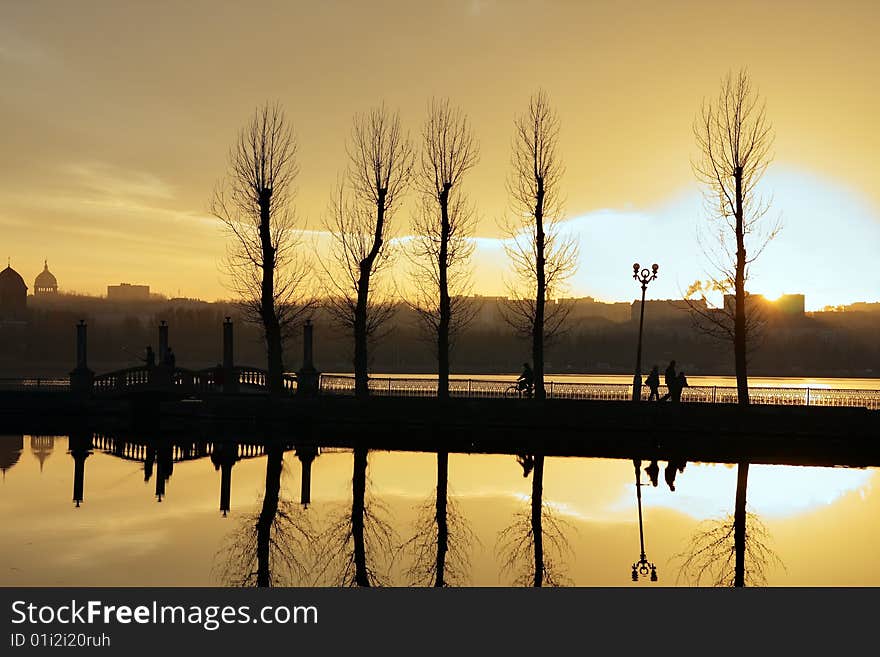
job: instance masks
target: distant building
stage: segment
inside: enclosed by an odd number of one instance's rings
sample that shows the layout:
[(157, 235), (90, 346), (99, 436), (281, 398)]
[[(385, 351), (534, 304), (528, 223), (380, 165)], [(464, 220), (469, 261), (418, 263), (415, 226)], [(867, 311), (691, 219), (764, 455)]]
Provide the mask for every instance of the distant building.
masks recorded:
[(36, 278), (34, 284), (34, 296), (53, 295), (58, 293), (58, 285), (56, 277), (49, 271), (47, 261), (44, 261), (44, 269)]
[(27, 300), (27, 287), (23, 279), (10, 265), (0, 272), (0, 321), (18, 321), (25, 320)]
[(107, 296), (108, 300), (121, 301), (148, 301), (150, 298), (150, 289), (148, 285), (134, 285), (126, 283), (121, 283), (117, 285), (108, 285), (107, 290)]
[(487, 296), (475, 295), (467, 299), (468, 304), (473, 315), (473, 324), (484, 327), (492, 327), (504, 325), (504, 308), (509, 302), (508, 297), (498, 296)]
[(805, 295), (801, 294), (785, 294), (775, 301), (775, 305), (777, 312), (790, 316), (803, 316), (805, 312)]
[[(762, 295), (746, 293), (746, 311), (754, 309), (760, 312), (766, 317), (777, 316), (794, 317), (798, 316), (803, 317), (805, 313), (805, 294), (789, 294), (783, 295), (773, 302)], [(724, 307), (727, 312), (732, 315), (735, 309), (735, 294), (724, 294)]]
[(6, 477), (6, 472), (18, 463), (24, 447), (23, 435), (0, 435), (0, 472), (4, 481)]
[(569, 307), (568, 320), (574, 322), (590, 318), (600, 318), (615, 322), (626, 322), (630, 316), (630, 304), (623, 302), (604, 303), (588, 296), (579, 298), (560, 298), (558, 303)]
[[(677, 300), (669, 299), (665, 300), (645, 300), (645, 313), (646, 321), (657, 322), (679, 321), (689, 319), (692, 306), (697, 311), (707, 312), (707, 305), (705, 299)], [(634, 301), (631, 306), (631, 321), (639, 321), (641, 312), (641, 301)]]

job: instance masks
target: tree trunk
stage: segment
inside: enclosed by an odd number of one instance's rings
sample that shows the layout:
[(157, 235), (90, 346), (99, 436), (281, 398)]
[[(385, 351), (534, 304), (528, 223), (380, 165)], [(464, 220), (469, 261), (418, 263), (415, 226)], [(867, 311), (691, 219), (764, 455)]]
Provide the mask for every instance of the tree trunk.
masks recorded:
[(369, 396), (368, 379), (368, 369), (369, 365), (368, 352), (368, 310), (370, 281), (373, 267), (382, 246), (385, 214), (385, 205), (386, 189), (378, 189), (378, 195), (376, 207), (377, 215), (373, 243), (368, 254), (359, 264), (359, 274), (357, 296), (354, 321), (354, 329), (355, 351), (354, 358), (355, 380), (355, 393), (358, 398), (365, 398)]
[(747, 368), (747, 355), (745, 275), (746, 263), (746, 252), (744, 240), (744, 216), (742, 192), (742, 180), (743, 172), (741, 167), (737, 167), (735, 171), (736, 195), (736, 239), (737, 243), (735, 277), (734, 344), (735, 368), (737, 381), (738, 401), (739, 405), (749, 405), (749, 398)]
[(352, 533), (354, 548), (355, 584), (361, 587), (369, 587), (370, 583), (367, 569), (364, 527), (365, 517), (365, 498), (367, 459), (367, 449), (358, 447), (354, 451), (352, 490), (353, 496), (351, 518)]
[(260, 223), (259, 230), (262, 254), (262, 272), (260, 310), (267, 350), (267, 384), (270, 394), (275, 395), (283, 393), (283, 351), (280, 325), (275, 305), (274, 285), (275, 261), (275, 249), (272, 243), (270, 218), (272, 189), (263, 188), (260, 193), (259, 201), (260, 211)]
[(438, 360), (438, 399), (449, 399), (449, 337), (451, 318), (451, 304), (448, 287), (448, 245), (450, 234), (450, 225), (448, 211), (449, 192), (451, 188), (450, 183), (445, 183), (439, 198), (441, 213), (441, 235), (438, 262), (439, 302), (439, 318), (437, 336)]
[[(749, 395), (747, 369), (746, 301), (745, 286), (746, 251), (744, 241), (744, 217), (742, 191), (742, 182), (743, 170), (739, 166), (734, 171), (736, 187), (736, 236), (737, 242), (735, 280), (734, 353), (739, 406), (749, 406)], [(735, 574), (734, 587), (744, 587), (746, 540), (746, 498), (749, 462), (738, 463), (734, 521), (735, 565)]]
[(749, 466), (749, 462), (740, 462), (737, 468), (737, 480), (734, 521), (735, 565), (735, 572), (734, 587), (745, 587), (745, 559), (746, 537), (746, 498)]
[(266, 462), (265, 491), (262, 507), (256, 523), (257, 543), (257, 587), (271, 587), (271, 566), (270, 562), (271, 546), (271, 531), (278, 509), (283, 458), (283, 449), (279, 443), (271, 442), (266, 445), (267, 464)]
[(538, 188), (535, 210), (536, 231), (535, 235), (536, 241), (536, 298), (532, 337), (533, 372), (534, 376), (534, 391), (535, 399), (540, 400), (545, 399), (544, 376), (544, 331), (546, 286), (545, 263), (545, 236), (543, 228), (543, 203), (545, 194), (542, 180), (539, 176), (537, 180)]
[(544, 454), (536, 454), (534, 458), (534, 463), (531, 502), (531, 525), (534, 543), (534, 570), (533, 587), (542, 587), (544, 579), (544, 554), (542, 520), (542, 502)]
[(437, 459), (437, 481), (436, 504), (437, 542), (436, 577), (434, 587), (445, 587), (445, 573), (446, 557), (448, 549), (447, 489), (448, 485), (448, 452), (438, 452)]
[(354, 356), (355, 388), (355, 395), (360, 398), (364, 398), (369, 395), (368, 380), (368, 359), (367, 310), (370, 276), (369, 265), (361, 264), (358, 291), (354, 320), (354, 339), (355, 343)]

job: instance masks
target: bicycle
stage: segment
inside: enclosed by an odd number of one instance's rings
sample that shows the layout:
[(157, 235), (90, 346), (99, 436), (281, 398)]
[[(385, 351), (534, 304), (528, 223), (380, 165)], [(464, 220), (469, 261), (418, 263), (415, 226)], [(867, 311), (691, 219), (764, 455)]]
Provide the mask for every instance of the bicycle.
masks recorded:
[(507, 398), (531, 398), (533, 394), (533, 386), (529, 385), (525, 387), (521, 387), (520, 383), (514, 383), (507, 387), (503, 395)]

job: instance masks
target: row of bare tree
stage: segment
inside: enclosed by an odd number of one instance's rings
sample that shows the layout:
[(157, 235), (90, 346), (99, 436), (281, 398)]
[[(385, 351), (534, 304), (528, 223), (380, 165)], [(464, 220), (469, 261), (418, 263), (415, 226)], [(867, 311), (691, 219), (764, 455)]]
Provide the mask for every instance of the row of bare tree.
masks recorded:
[[(449, 397), (450, 351), (456, 334), (468, 321), (467, 312), (458, 302), (469, 289), (476, 212), (463, 187), (464, 178), (479, 160), (479, 148), (466, 114), (445, 100), (430, 102), (418, 156), (397, 114), (383, 105), (355, 117), (347, 147), (348, 167), (333, 195), (324, 227), (331, 240), (330, 258), (321, 259), (324, 298), (338, 323), (352, 334), (357, 396), (368, 396), (369, 345), (394, 307), (377, 280), (389, 270), (395, 251), (391, 239), (392, 219), (408, 189), (415, 188), (420, 200), (414, 221), (415, 235), (408, 253), (415, 267), (413, 304), (436, 345), (440, 399)], [(292, 199), (298, 167), (296, 138), (281, 106), (268, 104), (258, 109), (230, 151), (228, 176), (216, 189), (210, 208), (233, 236), (226, 260), (233, 284), (251, 318), (262, 326), (266, 342), (269, 387), (276, 394), (283, 391), (283, 343), (294, 325), (318, 304), (318, 296), (309, 289), (316, 268), (298, 252), (303, 236), (296, 228)], [(693, 126), (700, 156), (692, 165), (706, 192), (706, 209), (714, 227), (704, 249), (716, 273), (706, 287), (733, 292), (735, 303), (724, 312), (705, 312), (692, 305), (695, 319), (710, 333), (732, 341), (740, 405), (748, 405), (747, 351), (749, 330), (746, 284), (750, 265), (779, 230), (779, 223), (762, 222), (769, 207), (758, 195), (757, 186), (770, 161), (773, 137), (764, 106), (745, 71), (725, 77), (717, 100), (705, 103)], [(515, 122), (508, 190), (513, 211), (504, 223), (506, 252), (514, 275), (509, 291), (516, 304), (507, 321), (531, 343), (536, 400), (544, 400), (544, 344), (563, 326), (566, 306), (548, 303), (573, 274), (578, 257), (578, 242), (559, 231), (562, 214), (561, 180), (564, 169), (558, 149), (560, 123), (545, 91), (538, 91)], [(739, 464), (735, 514), (738, 562), (744, 558), (748, 463)]]
[[(232, 238), (225, 261), (235, 292), (244, 302), (247, 315), (264, 328), (270, 390), (281, 392), (283, 343), (295, 325), (319, 303), (313, 284), (315, 269), (321, 270), (323, 299), (337, 323), (352, 334), (357, 396), (368, 395), (369, 345), (395, 308), (384, 277), (398, 252), (390, 237), (393, 217), (407, 191), (413, 188), (420, 197), (413, 223), (414, 235), (405, 251), (413, 266), (413, 291), (409, 299), (435, 344), (439, 378), (438, 397), (447, 399), (451, 350), (456, 335), (471, 317), (461, 301), (469, 291), (476, 212), (463, 186), (464, 178), (479, 160), (479, 147), (465, 113), (445, 100), (430, 102), (418, 156), (398, 117), (383, 105), (355, 117), (347, 148), (348, 166), (330, 202), (323, 226), (331, 241), (329, 253), (317, 266), (297, 251), (303, 242), (292, 207), (292, 185), (298, 171), (296, 138), (280, 105), (267, 104), (257, 110), (231, 150), (228, 176), (215, 190), (210, 209), (226, 226)], [(559, 121), (546, 93), (538, 92), (516, 124), (509, 189), (516, 219), (505, 222), (507, 249), (515, 274), (510, 290), (517, 301), (509, 320), (519, 333), (531, 339), (537, 399), (544, 398), (543, 374), (544, 344), (562, 325), (562, 313), (547, 310), (547, 302), (573, 272), (577, 255), (575, 240), (559, 236), (561, 165), (558, 149)]]
[[(355, 116), (347, 146), (348, 166), (333, 194), (323, 226), (331, 241), (330, 256), (321, 258), (318, 267), (300, 251), (303, 241), (292, 205), (298, 166), (296, 137), (280, 104), (266, 104), (257, 110), (230, 150), (228, 175), (215, 190), (210, 208), (233, 236), (225, 260), (234, 290), (265, 334), (270, 388), (280, 392), (284, 341), (296, 323), (316, 306), (320, 295), (338, 321), (352, 336), (357, 394), (367, 395), (370, 342), (393, 311), (392, 299), (382, 278), (400, 251), (391, 239), (393, 220), (407, 191), (414, 189), (419, 197), (406, 252), (413, 266), (413, 292), (407, 296), (435, 341), (439, 380), (438, 397), (447, 398), (451, 349), (456, 335), (469, 320), (467, 308), (459, 302), (469, 290), (476, 212), (464, 188), (464, 177), (479, 161), (479, 147), (466, 114), (446, 100), (430, 102), (418, 153), (401, 126), (399, 114), (381, 106)], [(749, 331), (746, 284), (749, 266), (779, 229), (779, 222), (762, 222), (769, 205), (758, 197), (757, 185), (769, 162), (773, 136), (763, 105), (745, 71), (725, 77), (717, 100), (705, 103), (693, 127), (701, 156), (692, 165), (706, 192), (707, 216), (716, 223), (703, 247), (715, 272), (704, 288), (734, 292), (735, 303), (719, 312), (704, 312), (694, 303), (693, 311), (707, 332), (732, 341), (741, 404), (748, 404), (747, 347)], [(509, 288), (515, 303), (507, 321), (531, 343), (536, 399), (544, 399), (544, 344), (562, 328), (566, 306), (548, 303), (574, 273), (578, 254), (577, 240), (559, 230), (563, 216), (561, 184), (564, 169), (558, 148), (560, 123), (545, 91), (532, 95), (527, 111), (515, 120), (510, 172), (507, 183), (512, 212), (503, 222), (506, 252), (514, 274)], [(320, 294), (313, 285), (321, 278)]]

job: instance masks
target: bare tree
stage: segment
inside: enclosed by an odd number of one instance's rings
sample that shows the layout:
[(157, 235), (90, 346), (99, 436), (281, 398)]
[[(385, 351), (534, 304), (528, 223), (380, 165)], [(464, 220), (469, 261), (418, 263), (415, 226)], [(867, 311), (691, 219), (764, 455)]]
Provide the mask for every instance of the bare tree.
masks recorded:
[[(726, 293), (733, 289), (733, 305), (725, 303), (720, 311), (699, 311), (695, 312), (709, 332), (732, 339), (739, 405), (749, 405), (748, 375), (747, 371), (749, 332), (761, 319), (746, 320), (750, 309), (746, 288), (750, 266), (781, 229), (780, 220), (768, 221), (769, 202), (759, 196), (757, 186), (771, 160), (771, 150), (774, 138), (771, 125), (766, 117), (766, 106), (752, 86), (746, 69), (735, 75), (729, 72), (724, 79), (716, 102), (705, 102), (694, 124), (694, 133), (701, 157), (692, 164), (695, 174), (704, 185), (706, 210), (715, 229), (714, 245), (703, 248), (716, 272), (711, 286)], [(738, 464), (735, 518), (737, 573), (744, 573), (746, 521), (746, 495), (749, 467), (748, 461)], [(742, 579), (737, 579), (737, 586), (744, 586)]]
[(575, 239), (560, 234), (559, 228), (562, 212), (560, 189), (563, 167), (558, 154), (559, 119), (545, 92), (540, 91), (531, 98), (527, 112), (517, 119), (512, 149), (512, 172), (508, 180), (508, 190), (512, 200), (513, 216), (505, 221), (503, 228), (507, 236), (505, 250), (512, 263), (514, 278), (509, 285), (512, 302), (505, 319), (523, 336), (531, 339), (535, 391), (535, 399), (544, 399), (544, 345), (559, 331), (570, 309), (568, 305), (548, 303), (575, 271), (578, 249)]
[(736, 75), (729, 73), (724, 79), (716, 102), (705, 102), (694, 124), (694, 133), (700, 153), (692, 165), (696, 176), (704, 186), (706, 210), (713, 230), (710, 239), (700, 239), (713, 271), (708, 287), (723, 293), (733, 292), (733, 303), (726, 303), (718, 310), (698, 312), (698, 316), (709, 333), (733, 341), (739, 404), (749, 404), (747, 365), (747, 349), (750, 329), (757, 328), (760, 318), (754, 312), (752, 323), (748, 318), (758, 307), (749, 301), (746, 289), (750, 266), (779, 231), (782, 224), (767, 217), (770, 203), (758, 195), (757, 186), (770, 162), (773, 139), (772, 127), (766, 117), (765, 103), (753, 88), (747, 72), (743, 69)]
[(736, 521), (733, 516), (703, 522), (691, 538), (686, 550), (673, 558), (679, 565), (679, 578), (698, 586), (705, 581), (714, 586), (762, 586), (767, 584), (767, 572), (769, 568), (783, 566), (782, 562), (771, 546), (770, 532), (756, 514), (749, 512), (746, 516), (745, 562), (741, 563), (737, 560), (734, 534)]
[(437, 456), (437, 479), (436, 494), (418, 508), (414, 534), (402, 547), (403, 551), (411, 553), (412, 560), (405, 573), (411, 585), (440, 587), (461, 585), (467, 580), (470, 563), (470, 550), (478, 540), (454, 500), (448, 496), (448, 452), (439, 452)]
[(344, 586), (368, 587), (387, 585), (390, 581), (389, 571), (396, 552), (396, 535), (389, 519), (387, 508), (368, 493), (367, 461), (368, 449), (357, 446), (353, 451), (352, 506), (332, 514), (328, 524), (317, 540), (319, 555), (315, 569), (315, 581), (325, 581)]
[(269, 442), (266, 449), (267, 458), (264, 495), (259, 513), (245, 514), (226, 540), (216, 556), (221, 559), (217, 573), (219, 580), (227, 586), (248, 587), (253, 586), (264, 587), (303, 584), (310, 571), (314, 534), (309, 517), (301, 505), (281, 497), (281, 477), (283, 469), (283, 448), (280, 444)]
[(298, 319), (315, 306), (315, 300), (306, 290), (310, 263), (297, 252), (301, 239), (292, 205), (294, 191), (293, 184), (298, 173), (296, 138), (280, 105), (267, 103), (256, 110), (250, 122), (240, 131), (238, 139), (230, 150), (227, 176), (215, 189), (209, 209), (224, 225), (231, 237), (231, 242), (227, 249), (225, 265), (233, 290), (240, 299), (247, 319), (261, 325), (266, 343), (268, 386), (273, 395), (283, 391), (283, 344), (294, 329)]
[(392, 251), (389, 247), (389, 224), (409, 184), (413, 166), (412, 148), (409, 139), (402, 130), (398, 113), (391, 114), (383, 105), (355, 118), (348, 148), (347, 185), (343, 181), (334, 195), (325, 225), (332, 238), (331, 257), (333, 267), (324, 267), (329, 279), (329, 308), (340, 325), (352, 331), (354, 340), (355, 395), (368, 396), (368, 341), (393, 312), (393, 304), (387, 296), (376, 301), (375, 276), (391, 263)]
[(473, 234), (475, 214), (460, 187), (461, 178), (478, 162), (478, 147), (466, 116), (457, 108), (451, 107), (448, 100), (431, 100), (422, 134), (422, 153), (417, 175), (417, 184), (422, 194), (421, 208), (413, 223), (414, 233), (412, 259), (416, 267), (414, 279), (416, 296), (413, 304), (430, 336), (435, 340), (438, 365), (438, 397), (445, 400), (449, 396), (450, 350), (455, 336), (472, 315), (464, 297), (469, 289), (470, 275), (467, 264), (475, 245), (469, 238)]
[(515, 585), (541, 587), (545, 585), (558, 586), (568, 583), (570, 579), (563, 573), (565, 556), (571, 554), (571, 546), (565, 534), (570, 525), (557, 517), (550, 506), (543, 501), (544, 456), (540, 454), (530, 455), (520, 455), (517, 460), (523, 468), (524, 476), (532, 475), (532, 487), (530, 511), (517, 513), (513, 523), (500, 532), (495, 551), (501, 561), (501, 572), (513, 575)]

